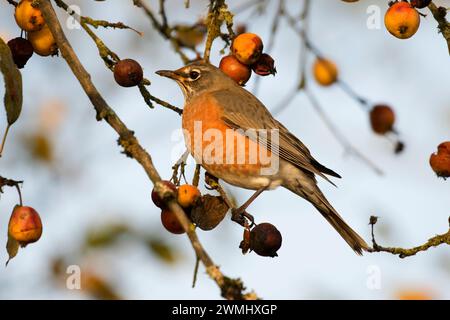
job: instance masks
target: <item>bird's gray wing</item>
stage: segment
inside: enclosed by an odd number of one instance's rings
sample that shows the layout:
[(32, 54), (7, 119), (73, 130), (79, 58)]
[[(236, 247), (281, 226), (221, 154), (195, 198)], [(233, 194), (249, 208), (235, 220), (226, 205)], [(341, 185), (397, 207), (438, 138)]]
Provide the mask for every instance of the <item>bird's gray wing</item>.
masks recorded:
[[(244, 130), (247, 136), (252, 139), (263, 145), (283, 159), (291, 163), (299, 168), (318, 175), (329, 181), (329, 180), (324, 174), (340, 177), (338, 174), (322, 165), (313, 158), (308, 148), (285, 127), (273, 117), (264, 105), (254, 96), (244, 89), (238, 91), (237, 96), (235, 87), (234, 90), (220, 90), (212, 93), (213, 97), (223, 109), (223, 119), (231, 128)], [(248, 129), (278, 129), (279, 137), (279, 142), (271, 141), (270, 134), (262, 136), (256, 131)]]

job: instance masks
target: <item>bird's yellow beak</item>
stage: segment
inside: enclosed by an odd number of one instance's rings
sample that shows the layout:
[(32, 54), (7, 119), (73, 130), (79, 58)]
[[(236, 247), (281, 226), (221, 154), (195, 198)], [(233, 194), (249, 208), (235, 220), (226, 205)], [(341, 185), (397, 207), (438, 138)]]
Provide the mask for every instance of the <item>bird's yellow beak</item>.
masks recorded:
[(156, 75), (157, 74), (161, 76), (169, 78), (175, 80), (179, 80), (183, 77), (182, 76), (178, 71), (162, 70), (158, 70), (160, 71), (156, 71)]

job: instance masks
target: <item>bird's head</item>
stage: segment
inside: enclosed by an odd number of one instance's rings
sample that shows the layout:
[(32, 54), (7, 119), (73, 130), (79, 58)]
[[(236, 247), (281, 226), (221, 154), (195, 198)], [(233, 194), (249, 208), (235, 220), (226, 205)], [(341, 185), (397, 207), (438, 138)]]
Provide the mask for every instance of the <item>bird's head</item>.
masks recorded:
[(177, 82), (182, 90), (186, 100), (187, 100), (201, 93), (219, 90), (231, 86), (235, 86), (236, 84), (232, 79), (227, 76), (218, 68), (204, 61), (198, 61), (187, 65), (179, 69), (173, 71), (167, 70), (161, 70), (156, 72), (158, 75), (169, 78)]

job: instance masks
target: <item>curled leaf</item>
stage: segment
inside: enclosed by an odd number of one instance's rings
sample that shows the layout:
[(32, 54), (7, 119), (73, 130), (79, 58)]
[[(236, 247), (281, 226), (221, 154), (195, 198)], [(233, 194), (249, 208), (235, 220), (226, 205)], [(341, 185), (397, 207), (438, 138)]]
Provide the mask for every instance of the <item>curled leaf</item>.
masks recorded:
[(9, 257), (6, 263), (6, 267), (7, 266), (10, 260), (14, 258), (17, 254), (19, 249), (19, 245), (18, 241), (17, 241), (9, 235), (8, 234), (8, 239), (6, 247)]
[(3, 75), (5, 86), (5, 90), (4, 103), (6, 111), (8, 124), (5, 131), (3, 139), (0, 146), (0, 158), (1, 156), (6, 139), (10, 126), (16, 122), (20, 115), (23, 101), (22, 90), (22, 78), (19, 70), (13, 60), (11, 52), (7, 44), (0, 38), (0, 70)]
[(7, 117), (8, 125), (11, 125), (16, 122), (19, 117), (21, 112), (23, 99), (22, 94), (22, 79), (21, 74), (14, 62), (12, 56), (10, 49), (4, 41), (0, 38), (0, 69), (3, 75), (5, 84), (5, 92), (4, 101)]
[(196, 226), (205, 231), (211, 230), (218, 226), (219, 224), (224, 218), (229, 208), (223, 199), (219, 196), (213, 196), (208, 194), (201, 197), (191, 211), (190, 216), (192, 220), (196, 225)]

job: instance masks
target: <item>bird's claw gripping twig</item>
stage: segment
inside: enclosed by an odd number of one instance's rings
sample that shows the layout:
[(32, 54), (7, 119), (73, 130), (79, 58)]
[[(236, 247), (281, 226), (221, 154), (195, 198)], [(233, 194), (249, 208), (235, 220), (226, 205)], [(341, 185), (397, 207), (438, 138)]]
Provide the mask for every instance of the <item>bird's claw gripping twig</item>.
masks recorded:
[[(236, 208), (231, 210), (232, 215), (231, 220), (239, 224), (244, 227), (248, 227), (247, 226), (251, 227), (255, 224), (254, 222), (254, 218), (252, 215), (245, 211), (245, 208), (239, 207), (241, 208)], [(248, 222), (249, 220), (250, 224)]]

